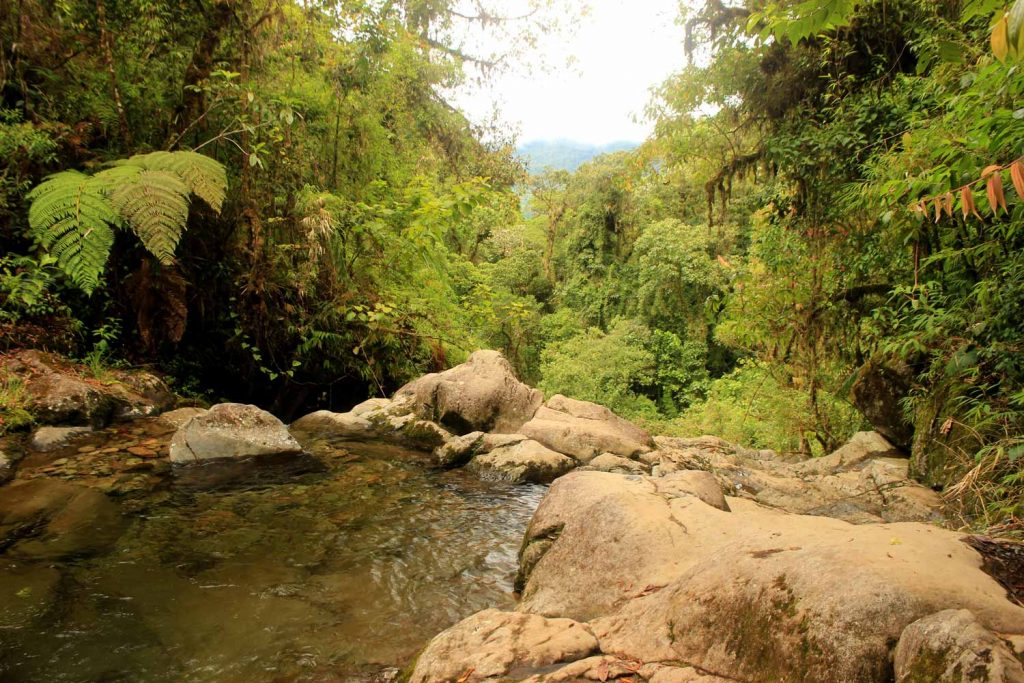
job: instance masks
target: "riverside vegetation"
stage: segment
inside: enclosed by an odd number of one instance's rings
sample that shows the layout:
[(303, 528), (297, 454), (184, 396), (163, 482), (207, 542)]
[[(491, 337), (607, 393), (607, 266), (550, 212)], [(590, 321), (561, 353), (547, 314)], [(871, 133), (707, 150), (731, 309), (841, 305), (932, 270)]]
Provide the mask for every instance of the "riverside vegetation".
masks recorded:
[[(708, 0), (679, 7), (689, 65), (656, 88), (647, 111), (655, 132), (638, 147), (599, 156), (576, 169), (530, 173), (501, 128), (473, 125), (445, 98), (571, 25), (573, 14), (550, 0), (528, 0), (513, 17), (500, 2), (221, 0), (22, 0), (0, 23), (0, 482), (0, 634), (0, 673), (15, 680), (254, 680), (337, 680), (336, 676), (415, 680), (830, 681), (1021, 681), (1024, 499), (1024, 0)], [(501, 37), (503, 53), (466, 35)]]

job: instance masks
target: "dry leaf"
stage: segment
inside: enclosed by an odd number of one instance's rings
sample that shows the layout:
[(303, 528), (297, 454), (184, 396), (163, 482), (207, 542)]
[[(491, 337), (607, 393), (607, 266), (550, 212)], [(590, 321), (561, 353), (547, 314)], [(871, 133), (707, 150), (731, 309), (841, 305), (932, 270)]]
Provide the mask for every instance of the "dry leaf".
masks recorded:
[(937, 224), (941, 219), (943, 208), (942, 201), (939, 197), (935, 197), (932, 201), (933, 201), (934, 213), (935, 217), (934, 220)]
[(965, 186), (961, 192), (961, 200), (963, 216), (966, 220), (968, 214), (978, 215), (974, 200), (973, 191), (970, 186)]
[(1009, 32), (1008, 17), (1004, 14), (993, 28), (990, 41), (993, 53), (999, 61), (1004, 61), (1008, 55), (1009, 51)]
[(997, 172), (990, 175), (986, 184), (986, 188), (988, 199), (994, 215), (998, 215), (998, 210), (1001, 206), (1004, 211), (1008, 211), (1005, 197), (1003, 189), (1003, 183), (1001, 173)]
[(732, 269), (733, 267), (731, 263), (722, 255), (718, 255), (717, 258), (718, 262), (724, 267), (728, 269)]
[(947, 436), (950, 432), (953, 426), (954, 422), (952, 417), (948, 417), (941, 426), (939, 431), (942, 436)]
[(1015, 189), (1019, 197), (1024, 198), (1024, 165), (1019, 161), (1015, 161), (1010, 168), (1010, 174)]
[(943, 197), (943, 208), (948, 217), (953, 218), (954, 198), (952, 192), (947, 192)]
[(457, 683), (466, 683), (475, 671), (475, 668), (470, 667), (467, 671), (465, 671), (462, 675), (457, 681)]

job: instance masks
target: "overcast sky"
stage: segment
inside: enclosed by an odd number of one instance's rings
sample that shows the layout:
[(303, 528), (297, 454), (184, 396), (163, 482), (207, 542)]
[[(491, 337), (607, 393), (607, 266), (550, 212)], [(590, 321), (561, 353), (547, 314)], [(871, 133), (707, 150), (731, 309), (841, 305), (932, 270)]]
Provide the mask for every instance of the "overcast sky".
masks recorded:
[(472, 90), (457, 97), (457, 103), (473, 120), (486, 121), (497, 105), (501, 120), (520, 129), (519, 142), (562, 138), (594, 144), (623, 140), (643, 141), (651, 130), (650, 124), (643, 120), (643, 110), (649, 99), (650, 88), (684, 66), (683, 29), (675, 23), (679, 0), (590, 0), (591, 11), (567, 42), (562, 38), (545, 41), (540, 47), (549, 64), (560, 66), (550, 73), (510, 74), (498, 77), (491, 88)]

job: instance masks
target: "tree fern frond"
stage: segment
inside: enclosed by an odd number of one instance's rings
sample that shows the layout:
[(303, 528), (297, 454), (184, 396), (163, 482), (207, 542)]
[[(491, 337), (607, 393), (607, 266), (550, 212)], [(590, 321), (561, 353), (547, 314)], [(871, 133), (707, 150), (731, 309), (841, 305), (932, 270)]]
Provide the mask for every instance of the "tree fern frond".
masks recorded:
[(192, 193), (199, 197), (219, 214), (226, 195), (227, 181), (226, 172), (223, 165), (211, 158), (195, 152), (185, 151), (167, 152), (159, 151), (151, 153), (133, 156), (125, 162), (129, 165), (135, 165), (149, 170), (173, 172), (182, 178)]
[(189, 187), (176, 173), (165, 170), (141, 170), (134, 182), (122, 184), (110, 193), (110, 202), (140, 239), (145, 247), (165, 266), (174, 262), (174, 253), (186, 224), (189, 206)]
[(112, 227), (119, 225), (119, 217), (108, 201), (101, 186), (85, 175), (75, 171), (66, 171), (50, 176), (27, 195), (32, 202), (29, 213), (30, 233), (56, 258), (58, 264), (74, 283), (88, 293), (92, 292), (98, 284), (114, 240)]

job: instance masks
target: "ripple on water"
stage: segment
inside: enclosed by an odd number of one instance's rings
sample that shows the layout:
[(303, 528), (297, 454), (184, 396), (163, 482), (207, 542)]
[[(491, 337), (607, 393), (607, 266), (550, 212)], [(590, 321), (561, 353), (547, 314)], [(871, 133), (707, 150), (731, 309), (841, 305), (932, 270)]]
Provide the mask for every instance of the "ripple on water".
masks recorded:
[(19, 627), (0, 629), (0, 681), (36, 681), (240, 682), (337, 680), (407, 662), (430, 637), (462, 617), (489, 606), (512, 607), (511, 587), (521, 538), (545, 487), (482, 482), (460, 471), (431, 472), (419, 454), (391, 447), (349, 444), (342, 448), (322, 447), (315, 453), (322, 466), (231, 484), (214, 474), (207, 483), (193, 475), (143, 508), (110, 555), (58, 565), (60, 580), (46, 583), (56, 594), (49, 609)]

